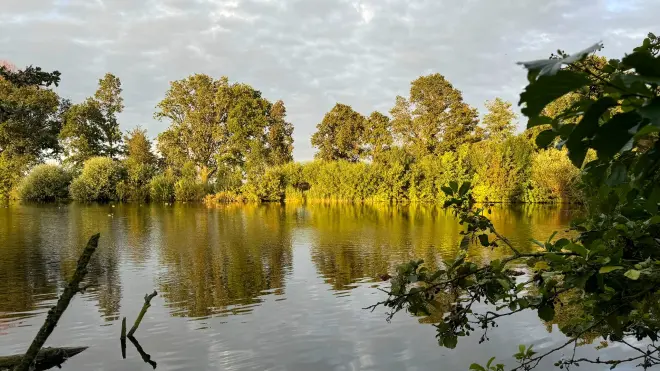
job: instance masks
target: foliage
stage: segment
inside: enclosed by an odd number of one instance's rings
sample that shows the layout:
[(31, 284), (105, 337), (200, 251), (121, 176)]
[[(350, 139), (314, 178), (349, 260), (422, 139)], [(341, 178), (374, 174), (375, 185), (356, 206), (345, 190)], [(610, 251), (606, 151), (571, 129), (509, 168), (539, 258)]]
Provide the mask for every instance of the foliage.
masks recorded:
[(38, 67), (28, 67), (24, 70), (14, 71), (0, 65), (0, 164), (3, 171), (0, 174), (0, 198), (6, 198), (30, 165), (40, 162), (46, 157), (59, 151), (57, 136), (62, 125), (60, 106), (60, 100), (55, 92), (47, 88), (51, 85), (58, 85), (60, 72), (46, 73)]
[(393, 117), (392, 130), (397, 141), (401, 142), (406, 149), (418, 159), (431, 154), (441, 154), (448, 151), (454, 151), (463, 144), (479, 140), (481, 136), (477, 126), (478, 120), (477, 111), (464, 102), (460, 91), (454, 88), (452, 84), (441, 75), (436, 73), (418, 78), (411, 83), (410, 95), (408, 99), (397, 95), (395, 105), (390, 112)]
[(123, 177), (124, 170), (120, 163), (108, 157), (93, 157), (85, 161), (81, 174), (72, 181), (70, 188), (70, 192), (72, 199), (79, 201), (108, 201), (117, 199), (117, 192), (116, 194), (117, 185)]
[(138, 126), (126, 134), (123, 139), (124, 145), (124, 151), (129, 159), (133, 159), (135, 162), (143, 164), (156, 165), (156, 157), (151, 150), (152, 144), (149, 138), (148, 138), (146, 130), (142, 129)]
[(203, 199), (206, 193), (205, 191), (204, 184), (201, 183), (191, 178), (185, 177), (180, 179), (174, 183), (174, 197), (176, 201), (181, 201), (185, 202), (194, 201), (199, 201)]
[(119, 200), (144, 201), (148, 200), (151, 190), (151, 178), (156, 174), (156, 157), (151, 151), (151, 143), (146, 134), (146, 130), (143, 130), (138, 127), (128, 132), (124, 137), (125, 148), (124, 150), (127, 156), (123, 163), (126, 173), (126, 178), (120, 181), (117, 186), (117, 195)]
[(175, 177), (172, 171), (169, 169), (162, 173), (157, 175), (152, 178), (149, 183), (149, 193), (151, 201), (166, 202), (170, 202), (174, 201), (175, 195), (175, 190), (174, 186), (176, 181)]
[(71, 174), (59, 166), (50, 164), (41, 164), (34, 167), (26, 177), (21, 182), (18, 189), (18, 195), (22, 200), (35, 201), (52, 201), (69, 198), (69, 186), (72, 179)]
[(99, 82), (99, 86), (93, 97), (88, 98), (82, 103), (72, 105), (64, 116), (64, 126), (58, 135), (63, 145), (66, 158), (65, 162), (72, 165), (78, 170), (86, 160), (95, 156), (103, 156), (115, 159), (121, 152), (121, 134), (116, 115), (122, 112), (124, 107), (120, 80), (112, 74), (108, 73)]
[(373, 161), (380, 161), (387, 151), (391, 149), (394, 143), (391, 128), (390, 118), (383, 114), (374, 110), (366, 120), (365, 124), (365, 128), (363, 136), (363, 141), (365, 146), (364, 150), (364, 154)]
[(484, 117), (482, 121), (485, 132), (485, 137), (499, 142), (506, 140), (512, 136), (516, 128), (516, 122), (515, 122), (517, 115), (511, 110), (511, 103), (505, 101), (500, 98), (496, 98), (495, 100), (486, 102), (486, 107), (489, 111)]
[(168, 166), (179, 169), (188, 161), (192, 161), (208, 179), (214, 178), (219, 169), (223, 166), (230, 168), (239, 167), (243, 173), (262, 171), (264, 166), (280, 164), (291, 159), (292, 143), (292, 126), (286, 121), (284, 104), (280, 101), (273, 104), (261, 96), (261, 92), (248, 85), (236, 83), (230, 84), (226, 76), (216, 80), (207, 75), (195, 74), (185, 79), (172, 82), (166, 96), (157, 106), (156, 118), (170, 121), (170, 127), (158, 136), (158, 149)]
[(236, 192), (226, 191), (222, 191), (217, 193), (208, 195), (204, 197), (203, 201), (205, 205), (210, 206), (215, 206), (230, 203), (242, 203), (246, 201), (245, 197), (241, 194)]
[[(573, 354), (554, 363), (561, 369), (587, 363), (608, 365), (612, 368), (627, 362), (645, 369), (660, 364), (655, 343), (660, 333), (658, 280), (660, 276), (660, 216), (658, 212), (660, 197), (660, 140), (648, 140), (660, 127), (660, 41), (651, 33), (643, 44), (620, 60), (611, 60), (601, 68), (584, 59), (564, 69), (530, 68), (528, 85), (521, 95), (522, 112), (529, 118), (528, 126), (549, 125), (535, 140), (540, 147), (546, 147), (557, 138), (557, 146), (567, 148), (568, 157), (575, 167), (582, 168), (588, 206), (586, 217), (572, 222), (573, 237), (555, 239), (555, 233), (542, 241), (534, 241), (536, 248), (515, 244), (499, 233), (487, 217), (489, 204), (476, 207), (471, 184), (452, 182), (442, 188), (448, 198), (444, 205), (451, 209), (465, 228), (458, 255), (439, 269), (430, 269), (420, 261), (412, 261), (397, 268), (387, 300), (373, 306), (384, 305), (392, 309), (389, 318), (403, 309), (415, 314), (430, 314), (437, 298), (451, 293), (456, 299), (442, 310), (439, 322), (435, 324), (439, 345), (454, 349), (459, 338), (479, 329), (483, 331), (481, 341), (487, 341), (489, 329), (496, 326), (500, 317), (513, 315), (533, 309), (543, 321), (553, 321), (561, 305), (581, 304), (582, 315), (560, 328), (570, 339), (564, 343), (540, 354), (522, 344), (514, 357), (519, 364), (513, 370), (529, 370), (536, 367), (541, 360), (568, 347), (573, 347)], [(596, 332), (609, 342), (619, 343), (630, 348), (634, 355), (625, 359), (577, 358), (575, 347), (582, 337)], [(508, 249), (509, 255), (481, 267), (468, 259), (467, 248), (473, 241), (488, 249), (498, 246)], [(594, 94), (582, 94), (577, 102), (552, 117), (541, 115), (548, 104), (566, 94), (580, 92), (587, 85)], [(554, 150), (540, 153), (542, 161), (555, 162), (561, 152)], [(503, 370), (491, 360), (486, 366), (472, 364), (472, 370)], [(514, 268), (527, 263), (527, 274), (520, 278)], [(594, 150), (597, 156), (582, 166), (589, 150)], [(548, 66), (541, 61), (524, 63), (528, 66)], [(488, 306), (483, 311), (476, 308), (478, 301)]]
[(313, 135), (311, 139), (311, 144), (319, 150), (314, 156), (318, 159), (329, 161), (338, 160), (344, 160), (352, 162), (357, 162), (363, 153), (363, 146), (362, 139), (365, 128), (365, 119), (362, 115), (355, 111), (348, 105), (337, 103), (324, 117), (321, 123), (317, 124), (317, 130)]
[(284, 200), (284, 178), (282, 173), (276, 168), (272, 168), (267, 170), (264, 174), (256, 177), (245, 185), (242, 190), (242, 193), (246, 200), (254, 202), (280, 202)]
[(580, 188), (580, 169), (574, 166), (567, 157), (565, 150), (558, 150), (554, 148), (539, 151), (535, 154), (532, 160), (529, 182), (525, 192), (523, 200), (527, 202), (548, 203), (566, 202), (566, 203), (583, 201)]

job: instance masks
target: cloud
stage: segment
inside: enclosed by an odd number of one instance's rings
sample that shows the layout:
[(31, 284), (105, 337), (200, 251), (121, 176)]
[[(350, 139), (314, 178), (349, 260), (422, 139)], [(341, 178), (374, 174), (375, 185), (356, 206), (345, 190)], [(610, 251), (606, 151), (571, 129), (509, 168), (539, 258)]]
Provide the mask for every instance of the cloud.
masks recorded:
[(660, 3), (652, 0), (596, 0), (503, 1), (395, 0), (145, 0), (56, 0), (52, 1), (23, 0), (6, 2), (0, 17), (0, 58), (9, 60), (20, 66), (31, 64), (61, 71), (64, 77), (58, 93), (79, 101), (93, 93), (97, 80), (106, 72), (116, 73), (123, 82), (126, 111), (121, 118), (123, 130), (141, 124), (154, 136), (168, 125), (152, 119), (155, 104), (162, 98), (169, 82), (199, 72), (251, 84), (271, 100), (283, 99), (295, 128), (295, 158), (302, 160), (313, 158), (309, 139), (322, 117), (337, 101), (348, 104), (366, 115), (375, 110), (388, 111), (397, 95), (407, 95), (410, 81), (423, 74), (441, 72), (464, 94), (466, 100), (483, 111), (483, 101), (499, 96), (517, 103), (517, 95), (525, 83), (525, 73), (513, 62), (544, 57), (559, 48), (569, 52), (581, 49), (602, 38), (605, 43), (604, 55), (618, 57), (639, 43), (642, 37), (656, 25), (654, 14), (660, 13)]

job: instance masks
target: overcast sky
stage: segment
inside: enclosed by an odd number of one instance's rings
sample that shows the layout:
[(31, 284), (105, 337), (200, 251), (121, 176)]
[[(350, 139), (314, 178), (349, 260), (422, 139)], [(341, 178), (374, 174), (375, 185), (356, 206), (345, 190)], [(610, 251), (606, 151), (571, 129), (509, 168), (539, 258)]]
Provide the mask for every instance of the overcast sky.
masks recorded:
[(193, 73), (203, 73), (253, 85), (272, 101), (283, 99), (287, 107), (290, 121), (294, 124), (295, 158), (302, 161), (312, 158), (314, 151), (308, 141), (316, 125), (336, 101), (348, 104), (365, 115), (376, 109), (387, 113), (397, 95), (407, 95), (410, 81), (421, 75), (436, 72), (443, 74), (463, 93), (466, 101), (483, 111), (483, 101), (499, 96), (517, 103), (517, 96), (525, 82), (525, 73), (514, 61), (544, 58), (559, 47), (571, 53), (603, 39), (605, 48), (601, 53), (609, 57), (617, 57), (639, 44), (648, 31), (658, 31), (659, 0), (284, 0), (0, 0), (0, 59), (8, 59), (19, 67), (31, 64), (62, 72), (61, 95), (79, 101), (93, 94), (98, 79), (106, 72), (112, 72), (122, 80), (126, 108), (120, 119), (124, 130), (140, 125), (147, 128), (153, 138), (168, 125), (153, 119), (154, 106), (164, 95), (170, 81), (183, 78)]

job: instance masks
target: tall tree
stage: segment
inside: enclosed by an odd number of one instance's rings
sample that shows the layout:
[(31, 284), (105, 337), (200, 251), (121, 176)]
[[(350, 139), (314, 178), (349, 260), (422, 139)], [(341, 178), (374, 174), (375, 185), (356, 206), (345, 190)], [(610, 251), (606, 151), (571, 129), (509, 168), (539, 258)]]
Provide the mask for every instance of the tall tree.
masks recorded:
[(293, 149), (293, 125), (286, 121), (286, 110), (283, 101), (279, 100), (271, 107), (269, 115), (270, 123), (267, 138), (269, 152), (270, 163), (274, 165), (279, 165), (293, 161), (292, 151)]
[(104, 154), (109, 157), (116, 158), (121, 152), (121, 141), (122, 137), (118, 121), (116, 116), (123, 112), (124, 107), (123, 103), (121, 83), (117, 77), (110, 73), (106, 73), (106, 75), (98, 81), (99, 87), (93, 96), (103, 117), (100, 128), (103, 135), (102, 145)]
[(410, 95), (408, 99), (397, 95), (395, 105), (390, 112), (393, 117), (392, 128), (396, 139), (402, 143), (407, 150), (417, 157), (421, 157), (428, 154), (439, 153), (454, 150), (464, 143), (474, 142), (479, 139), (477, 128), (478, 120), (477, 111), (464, 102), (460, 91), (456, 89), (441, 75), (436, 73), (418, 78), (411, 83)]
[(152, 144), (147, 135), (147, 131), (138, 126), (135, 128), (127, 132), (124, 136), (124, 143), (125, 147), (124, 151), (127, 157), (139, 163), (152, 165), (156, 163), (156, 158), (151, 148)]
[(118, 78), (109, 73), (99, 80), (99, 86), (93, 97), (87, 98), (84, 102), (72, 105), (67, 111), (64, 117), (65, 123), (59, 136), (65, 151), (65, 162), (72, 164), (76, 168), (80, 169), (85, 160), (95, 156), (104, 156), (116, 159), (121, 152), (122, 145), (121, 141), (122, 137), (116, 115), (124, 110), (121, 85)]
[(357, 162), (363, 152), (363, 146), (362, 139), (364, 131), (366, 119), (362, 115), (355, 111), (348, 105), (337, 103), (324, 117), (321, 123), (317, 124), (317, 130), (313, 135), (311, 139), (311, 144), (319, 150), (314, 157), (323, 160), (345, 160), (353, 162)]
[(384, 152), (391, 148), (393, 144), (393, 138), (391, 130), (391, 125), (390, 118), (383, 114), (377, 111), (373, 111), (366, 121), (363, 139), (364, 143), (366, 146), (365, 152), (370, 157), (372, 161), (378, 161), (382, 156)]
[[(205, 74), (197, 74), (171, 83), (165, 97), (157, 106), (156, 119), (169, 120), (170, 124), (169, 128), (158, 136), (157, 148), (169, 166), (179, 169), (190, 160), (199, 170), (210, 178), (216, 174), (220, 168), (223, 172), (238, 169), (243, 172), (257, 171), (264, 166), (291, 157), (291, 126), (284, 121), (285, 109), (282, 103), (273, 104), (261, 96), (261, 92), (248, 85), (236, 83), (230, 84), (226, 76), (216, 80)], [(276, 155), (269, 156), (270, 148), (277, 148)]]
[(61, 119), (60, 100), (56, 93), (49, 89), (49, 85), (58, 85), (61, 75), (56, 71), (51, 73), (42, 71), (39, 67), (30, 66), (22, 70), (9, 69), (5, 64), (0, 67), (0, 197), (6, 196), (29, 166), (41, 161), (47, 156), (57, 153), (59, 149), (57, 141), (57, 136), (62, 124)]
[(512, 136), (516, 127), (516, 121), (517, 115), (512, 109), (512, 104), (498, 97), (494, 100), (485, 102), (486, 108), (488, 109), (488, 113), (484, 116), (482, 121), (484, 125), (485, 133), (487, 138), (495, 141), (500, 142)]

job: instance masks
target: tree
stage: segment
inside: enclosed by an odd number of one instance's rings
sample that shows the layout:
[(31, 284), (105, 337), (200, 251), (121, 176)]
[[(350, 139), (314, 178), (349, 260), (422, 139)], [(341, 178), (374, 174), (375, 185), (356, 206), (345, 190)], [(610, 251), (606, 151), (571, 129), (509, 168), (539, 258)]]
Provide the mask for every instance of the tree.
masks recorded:
[[(495, 326), (500, 318), (534, 310), (542, 321), (552, 322), (562, 305), (580, 305), (582, 314), (560, 329), (569, 340), (541, 354), (522, 344), (514, 356), (518, 364), (513, 370), (532, 370), (543, 359), (569, 347), (573, 348), (573, 355), (559, 360), (554, 364), (561, 369), (571, 369), (585, 363), (605, 365), (612, 368), (626, 362), (647, 369), (659, 364), (657, 340), (660, 333), (658, 281), (660, 277), (660, 141), (654, 136), (660, 129), (660, 91), (657, 86), (660, 75), (660, 41), (651, 33), (642, 45), (620, 60), (612, 60), (596, 72), (578, 63), (560, 70), (560, 66), (575, 58), (527, 62), (529, 84), (521, 95), (522, 113), (529, 118), (528, 129), (542, 124), (550, 127), (538, 134), (537, 142), (541, 148), (548, 147), (557, 137), (559, 147), (565, 147), (572, 165), (581, 169), (589, 204), (585, 216), (572, 222), (573, 235), (555, 240), (556, 232), (543, 241), (535, 241), (536, 249), (511, 241), (497, 231), (487, 216), (488, 204), (477, 207), (471, 194), (471, 185), (453, 182), (442, 188), (449, 198), (444, 205), (451, 209), (465, 227), (459, 253), (445, 263), (443, 269), (429, 271), (422, 261), (412, 261), (397, 268), (397, 273), (392, 279), (388, 299), (381, 303), (391, 308), (390, 317), (404, 309), (415, 314), (430, 314), (436, 299), (450, 293), (455, 295), (452, 303), (444, 308), (436, 326), (439, 345), (454, 349), (459, 338), (483, 328), (482, 342), (488, 340), (486, 331)], [(629, 347), (633, 354), (627, 359), (578, 358), (575, 348), (584, 336), (593, 338), (595, 332), (609, 342)], [(579, 101), (553, 118), (542, 115), (544, 108), (561, 96), (595, 84), (598, 95), (583, 96)], [(509, 250), (509, 255), (482, 266), (466, 259), (467, 249), (473, 241), (486, 248), (500, 246)], [(504, 364), (492, 365), (492, 358), (486, 366), (472, 364), (471, 370), (504, 370)], [(530, 279), (516, 280), (522, 262), (527, 264)], [(483, 302), (498, 309), (482, 311), (476, 302)], [(595, 151), (597, 156), (582, 166), (589, 150)], [(577, 60), (598, 46), (577, 54)], [(643, 140), (652, 142), (641, 146)]]
[(391, 123), (389, 117), (375, 110), (367, 119), (365, 124), (364, 137), (363, 141), (366, 146), (365, 153), (370, 157), (372, 161), (379, 161), (383, 156), (384, 152), (390, 149), (393, 144), (393, 138), (391, 130)]
[(396, 139), (417, 158), (430, 154), (436, 154), (456, 150), (461, 144), (474, 142), (480, 139), (477, 131), (478, 117), (476, 110), (463, 102), (462, 93), (456, 89), (441, 75), (436, 73), (418, 78), (411, 83), (410, 95), (408, 99), (397, 95), (395, 105), (390, 112), (393, 116), (392, 129)]
[(127, 157), (138, 163), (153, 165), (156, 163), (156, 158), (151, 149), (152, 145), (151, 141), (147, 136), (147, 131), (138, 126), (124, 135), (123, 141), (125, 146), (124, 151)]
[(268, 163), (275, 166), (284, 164), (293, 161), (292, 151), (293, 149), (293, 125), (285, 120), (286, 114), (286, 109), (283, 101), (279, 100), (270, 108), (269, 118), (270, 122), (267, 137), (269, 159)]
[(236, 83), (230, 84), (226, 76), (216, 80), (207, 75), (197, 74), (171, 83), (165, 97), (157, 106), (156, 119), (171, 121), (169, 128), (158, 136), (157, 147), (167, 164), (180, 170), (186, 162), (192, 161), (207, 178), (214, 177), (220, 168), (238, 169), (242, 172), (259, 171), (266, 165), (290, 158), (292, 126), (284, 120), (285, 108), (283, 103), (278, 102), (274, 105), (261, 96), (261, 92), (248, 85)]
[(321, 123), (317, 124), (317, 130), (313, 135), (311, 139), (311, 144), (319, 150), (314, 156), (319, 159), (328, 161), (341, 160), (346, 160), (352, 162), (357, 162), (360, 158), (363, 152), (363, 144), (362, 139), (365, 126), (365, 119), (362, 115), (355, 111), (348, 105), (337, 103), (324, 117)]
[(99, 86), (94, 95), (94, 99), (97, 103), (103, 119), (100, 126), (102, 134), (103, 154), (108, 157), (115, 159), (121, 152), (121, 133), (116, 115), (123, 112), (124, 105), (121, 95), (122, 90), (120, 79), (110, 73), (106, 73), (104, 77), (98, 81)]
[(496, 98), (495, 100), (486, 102), (486, 108), (488, 109), (488, 113), (484, 116), (482, 121), (484, 125), (485, 135), (487, 138), (495, 141), (500, 142), (512, 136), (516, 127), (516, 115), (511, 108), (511, 103), (505, 101), (500, 98)]
[(99, 82), (99, 86), (93, 97), (87, 98), (84, 102), (72, 105), (64, 115), (64, 125), (59, 135), (61, 141), (64, 148), (65, 162), (72, 164), (74, 168), (80, 169), (85, 161), (91, 157), (100, 156), (116, 159), (121, 152), (121, 133), (116, 115), (122, 112), (124, 107), (121, 95), (122, 90), (120, 80), (112, 74), (108, 73)]
[(59, 84), (59, 72), (55, 71), (51, 73), (45, 72), (38, 67), (29, 66), (23, 70), (11, 70), (4, 66), (0, 67), (0, 197), (6, 197), (29, 166), (41, 161), (46, 157), (56, 154), (59, 150), (57, 136), (62, 126), (60, 104), (60, 100), (56, 93), (47, 87)]

